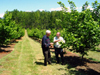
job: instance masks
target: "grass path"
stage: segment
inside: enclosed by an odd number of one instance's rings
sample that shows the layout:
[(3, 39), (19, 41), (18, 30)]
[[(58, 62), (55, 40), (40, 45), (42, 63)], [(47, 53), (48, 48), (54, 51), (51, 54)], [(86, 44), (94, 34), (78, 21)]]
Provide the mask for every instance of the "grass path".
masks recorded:
[[(67, 75), (65, 74), (70, 75), (83, 75), (83, 74), (78, 72), (78, 71), (75, 70), (75, 68), (68, 69), (68, 65), (66, 64), (67, 65), (62, 65), (53, 63), (52, 65), (44, 66), (43, 64), (43, 60), (44, 58), (42, 52), (41, 45), (35, 41), (28, 37), (27, 33), (25, 30), (25, 35), (22, 41), (21, 41), (17, 44), (16, 45), (14, 51), (13, 51), (9, 54), (1, 59), (0, 60), (0, 75)], [(53, 58), (54, 59), (55, 59), (54, 57), (54, 53), (51, 52), (51, 54)]]

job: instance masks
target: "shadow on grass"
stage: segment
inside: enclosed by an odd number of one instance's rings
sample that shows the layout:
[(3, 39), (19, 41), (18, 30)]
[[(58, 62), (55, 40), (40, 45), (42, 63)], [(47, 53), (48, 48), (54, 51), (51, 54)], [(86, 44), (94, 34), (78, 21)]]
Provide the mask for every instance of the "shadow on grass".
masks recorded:
[(100, 75), (100, 73), (92, 69), (88, 68), (88, 70), (80, 69), (78, 70), (81, 72), (83, 72), (87, 74), (88, 75)]
[(50, 50), (50, 52), (55, 53), (55, 51), (54, 50)]
[(11, 46), (8, 46), (2, 45), (1, 48), (7, 48)]
[(67, 66), (65, 70), (68, 71), (68, 74), (64, 73), (66, 74), (61, 74), (64, 75), (89, 75), (84, 72), (82, 72), (78, 70), (78, 71), (70, 65), (68, 64), (67, 63), (68, 67)]
[(43, 59), (38, 59), (41, 60), (45, 60)]
[(0, 49), (0, 53), (4, 52), (8, 53), (6, 52), (11, 52), (13, 50), (6, 50)]
[(100, 63), (100, 61), (97, 60), (92, 58), (87, 58), (92, 61), (97, 61), (95, 62)]
[(91, 49), (91, 51), (93, 51), (100, 52), (100, 49)]
[(77, 66), (83, 66), (84, 65), (85, 67), (86, 63), (98, 63), (100, 62), (90, 61), (94, 59), (91, 58), (91, 60), (85, 58), (84, 57), (82, 61), (81, 57), (71, 56), (65, 56), (64, 58), (66, 61), (65, 62), (70, 64), (76, 67)]
[(95, 50), (98, 52), (100, 52), (100, 50)]
[(38, 65), (44, 65), (44, 63), (40, 62), (36, 62), (38, 61), (34, 62)]
[(56, 59), (55, 56), (53, 57), (51, 57), (51, 61), (52, 63), (56, 63)]
[[(94, 70), (87, 67), (87, 69), (82, 68), (82, 67), (78, 69), (77, 68), (72, 66), (73, 65), (68, 65), (68, 67), (65, 67), (69, 69), (69, 73), (71, 74), (78, 75), (100, 75), (100, 73)], [(75, 68), (76, 68), (76, 70), (72, 69)]]
[[(84, 58), (82, 62), (82, 60), (81, 57), (71, 56), (66, 56), (64, 57), (65, 63), (65, 64), (69, 64), (68, 68), (67, 66), (68, 69), (75, 68), (77, 68), (77, 70), (81, 72), (85, 73), (89, 75), (100, 75), (100, 73), (90, 68), (86, 65), (88, 63), (97, 64), (98, 62), (91, 61), (87, 59)], [(80, 68), (79, 68), (76, 67), (80, 66)], [(83, 68), (83, 66), (84, 66), (84, 67)], [(95, 69), (96, 69), (96, 68), (95, 67)], [(71, 70), (71, 72), (72, 72), (72, 71)], [(76, 70), (76, 72), (77, 72), (77, 71)], [(78, 74), (77, 73), (77, 75), (78, 75)]]
[[(61, 74), (64, 75), (88, 75), (83, 72), (79, 71), (76, 70), (74, 66), (71, 65), (73, 64), (69, 64), (64, 57), (65, 63), (63, 66), (67, 66), (66, 65), (68, 66), (65, 68), (60, 68), (58, 69), (59, 71), (64, 70), (69, 72), (67, 73)], [(54, 55), (51, 59), (52, 63), (56, 63), (56, 59)], [(59, 57), (60, 61), (61, 62), (61, 57)], [(60, 66), (62, 64), (60, 63), (59, 63)], [(72, 61), (71, 59), (70, 61)], [(73, 63), (74, 65), (74, 62)]]
[[(11, 52), (13, 50), (4, 50), (11, 47), (9, 46), (2, 45), (0, 51), (0, 53), (5, 52)], [(3, 48), (3, 49), (2, 50), (2, 48)]]
[[(75, 67), (72, 66), (72, 64), (70, 64), (71, 60), (74, 65), (74, 62), (72, 61), (74, 58), (73, 59), (71, 58), (64, 57), (65, 65), (64, 66), (68, 65), (68, 67), (67, 67), (64, 69), (65, 68), (61, 68), (57, 69), (60, 71), (63, 70), (68, 71), (68, 73), (69, 74), (65, 73), (61, 75), (87, 75), (82, 72), (82, 74), (80, 71), (76, 71)], [(56, 63), (56, 59), (54, 55), (52, 58), (51, 56), (51, 59), (52, 63)], [(55, 51), (54, 50), (50, 50), (51, 52), (55, 54)], [(59, 57), (60, 63), (58, 64), (61, 64), (61, 57)], [(74, 70), (71, 69), (74, 68)], [(67, 62), (67, 60), (68, 60), (68, 61)], [(68, 62), (69, 61), (69, 64)]]

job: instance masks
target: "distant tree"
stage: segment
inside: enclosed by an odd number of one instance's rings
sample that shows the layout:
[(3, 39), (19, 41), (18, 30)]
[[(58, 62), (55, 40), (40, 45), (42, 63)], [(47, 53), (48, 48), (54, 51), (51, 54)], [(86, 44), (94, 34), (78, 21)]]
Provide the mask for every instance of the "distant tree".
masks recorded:
[(88, 8), (88, 4), (90, 4), (86, 1), (84, 5), (83, 3), (82, 10), (83, 11), (84, 11)]
[(69, 0), (67, 1), (69, 2), (71, 11), (76, 11), (76, 6), (74, 2)]
[(93, 3), (92, 2), (93, 13), (92, 14), (95, 21), (99, 21), (99, 25), (100, 23), (100, 2), (99, 4), (97, 0)]

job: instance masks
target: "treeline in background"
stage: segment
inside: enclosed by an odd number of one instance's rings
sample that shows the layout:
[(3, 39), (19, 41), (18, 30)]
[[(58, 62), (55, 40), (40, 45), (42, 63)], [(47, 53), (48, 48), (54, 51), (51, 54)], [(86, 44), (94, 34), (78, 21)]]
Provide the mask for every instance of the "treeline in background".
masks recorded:
[[(100, 5), (96, 0), (92, 5), (93, 10), (88, 9), (88, 7), (89, 3), (87, 1), (82, 7), (82, 11), (80, 12), (76, 10), (76, 5), (74, 4), (75, 3), (70, 1), (69, 4), (70, 2), (70, 6), (71, 12), (64, 12), (67, 11), (67, 8), (65, 8), (65, 5), (61, 4), (61, 6), (63, 10), (61, 11), (42, 11), (36, 10), (38, 11), (29, 12), (19, 11), (16, 9), (12, 11), (8, 11), (11, 13), (12, 13), (12, 17), (11, 20), (13, 20), (20, 26), (26, 28), (32, 28), (47, 29), (54, 29), (52, 28), (59, 29), (68, 28), (69, 26), (73, 26), (74, 28), (74, 26), (79, 24), (83, 22), (84, 22), (85, 18), (87, 22), (88, 21), (90, 20), (89, 16), (90, 17), (95, 21), (97, 21), (100, 25)], [(58, 3), (60, 3), (59, 1)], [(87, 14), (87, 18), (86, 16)]]

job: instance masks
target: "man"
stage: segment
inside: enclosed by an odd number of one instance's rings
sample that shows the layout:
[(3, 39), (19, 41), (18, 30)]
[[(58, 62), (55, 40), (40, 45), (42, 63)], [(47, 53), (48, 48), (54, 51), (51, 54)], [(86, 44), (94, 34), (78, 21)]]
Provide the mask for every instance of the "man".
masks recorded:
[(54, 43), (50, 43), (50, 41), (49, 37), (51, 33), (50, 29), (49, 31), (48, 29), (46, 32), (46, 35), (43, 36), (42, 41), (42, 47), (44, 58), (44, 66), (47, 66), (47, 61), (49, 65), (50, 63), (51, 65), (51, 59), (50, 61), (51, 56), (49, 46), (52, 46), (53, 44)]
[(65, 43), (65, 39), (64, 41), (63, 37), (60, 36), (60, 32), (57, 32), (56, 37), (54, 37), (54, 41), (55, 45), (54, 44), (56, 58), (57, 62), (58, 63), (59, 63), (59, 59), (58, 55), (60, 54), (62, 63), (63, 66), (64, 64), (63, 53), (63, 49), (59, 46), (62, 46), (58, 43), (61, 42)]

